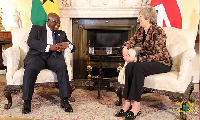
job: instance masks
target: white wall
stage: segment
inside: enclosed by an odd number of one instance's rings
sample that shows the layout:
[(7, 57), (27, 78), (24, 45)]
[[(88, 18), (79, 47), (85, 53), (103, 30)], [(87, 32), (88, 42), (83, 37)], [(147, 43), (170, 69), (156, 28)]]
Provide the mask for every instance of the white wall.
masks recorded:
[[(184, 0), (180, 1), (182, 2), (182, 29), (189, 29), (196, 28), (198, 31), (199, 18), (199, 0)], [(193, 82), (195, 83), (199, 83), (200, 79), (199, 78), (199, 43), (196, 43), (195, 46), (196, 53), (197, 53), (193, 61), (193, 75), (194, 77)]]
[(182, 6), (182, 29), (184, 29), (197, 28), (198, 30), (199, 16), (199, 0), (181, 0)]
[(14, 21), (14, 17), (15, 9), (16, 9), (20, 12), (22, 21), (22, 26), (25, 27), (31, 27), (30, 15), (31, 13), (32, 0), (0, 0), (0, 8), (4, 9), (3, 10), (2, 23), (6, 30), (9, 31), (10, 31), (11, 27), (17, 27), (16, 23)]

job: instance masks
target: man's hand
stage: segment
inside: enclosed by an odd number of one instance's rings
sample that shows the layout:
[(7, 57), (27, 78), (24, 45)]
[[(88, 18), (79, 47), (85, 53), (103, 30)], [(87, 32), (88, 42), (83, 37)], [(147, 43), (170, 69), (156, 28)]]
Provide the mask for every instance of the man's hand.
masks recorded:
[(68, 47), (68, 43), (66, 42), (61, 42), (63, 43), (57, 43), (57, 44), (59, 47), (60, 48), (56, 51), (60, 52), (62, 51), (62, 52)]
[(50, 45), (50, 46), (49, 50), (52, 51), (58, 51), (59, 47), (58, 45)]

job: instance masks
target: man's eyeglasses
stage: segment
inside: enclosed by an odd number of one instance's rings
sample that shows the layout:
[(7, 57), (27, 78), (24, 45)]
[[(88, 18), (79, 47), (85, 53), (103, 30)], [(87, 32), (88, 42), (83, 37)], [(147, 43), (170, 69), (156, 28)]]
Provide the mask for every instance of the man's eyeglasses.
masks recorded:
[(58, 22), (60, 25), (61, 21), (48, 19), (48, 22), (50, 20), (55, 23), (57, 24)]

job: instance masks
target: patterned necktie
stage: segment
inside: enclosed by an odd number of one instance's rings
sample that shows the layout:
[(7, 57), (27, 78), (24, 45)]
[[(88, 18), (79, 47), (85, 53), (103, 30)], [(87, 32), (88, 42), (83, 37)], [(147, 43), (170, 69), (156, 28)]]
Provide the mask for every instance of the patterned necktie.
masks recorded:
[[(54, 31), (53, 33), (52, 31), (53, 43), (54, 44), (56, 44), (55, 35)], [(56, 52), (52, 52), (52, 54), (55, 58), (56, 56)]]

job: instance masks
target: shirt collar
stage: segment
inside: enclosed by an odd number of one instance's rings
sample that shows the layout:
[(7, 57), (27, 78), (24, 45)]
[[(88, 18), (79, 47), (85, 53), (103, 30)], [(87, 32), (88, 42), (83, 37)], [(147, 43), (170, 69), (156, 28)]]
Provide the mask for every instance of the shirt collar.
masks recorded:
[(46, 25), (46, 29), (47, 31), (51, 31), (52, 32), (50, 28), (49, 28), (47, 24)]

